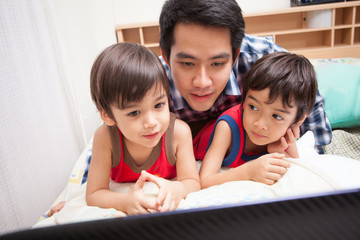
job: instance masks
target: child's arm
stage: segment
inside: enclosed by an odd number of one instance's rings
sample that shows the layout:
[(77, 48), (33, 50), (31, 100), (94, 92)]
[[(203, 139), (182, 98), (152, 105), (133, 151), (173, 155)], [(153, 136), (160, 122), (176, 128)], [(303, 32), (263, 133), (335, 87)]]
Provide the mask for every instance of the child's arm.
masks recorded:
[(177, 181), (183, 182), (184, 188), (184, 197), (189, 193), (195, 191), (200, 190), (200, 182), (198, 170), (193, 150), (193, 146), (192, 135), (190, 127), (182, 120), (176, 119), (174, 127), (174, 145), (173, 143), (176, 159), (177, 177)]
[(274, 152), (286, 154), (284, 155), (287, 157), (294, 158), (298, 158), (299, 156), (297, 147), (296, 143), (296, 139), (300, 137), (300, 125), (303, 123), (301, 122), (298, 123), (290, 126), (287, 130), (285, 136), (281, 137), (279, 141), (269, 144), (268, 143), (267, 149), (269, 153), (276, 153)]
[(164, 211), (175, 210), (181, 199), (184, 199), (188, 193), (195, 191), (200, 190), (200, 185), (199, 176), (193, 151), (192, 138), (191, 131), (188, 125), (184, 122), (178, 119), (176, 119), (174, 127), (174, 132), (173, 143), (176, 159), (176, 165), (177, 177), (176, 181), (167, 180), (153, 175), (143, 171), (141, 176), (146, 176), (146, 179), (151, 181), (157, 184), (160, 190), (157, 199), (158, 211)]
[(232, 134), (229, 125), (224, 121), (220, 121), (216, 126), (213, 140), (204, 158), (200, 172), (201, 187), (206, 188), (214, 185), (218, 185), (230, 181), (251, 180), (271, 185), (281, 178), (290, 164), (282, 159), (285, 155), (276, 153), (268, 154), (246, 163), (235, 168), (232, 168), (223, 172), (219, 172), (221, 167), (222, 162), (226, 155), (232, 143)]
[(109, 185), (111, 168), (112, 147), (109, 132), (106, 125), (101, 125), (94, 134), (92, 153), (92, 157), (89, 169), (89, 173), (87, 182), (86, 197), (86, 201), (89, 206), (95, 206), (103, 208), (114, 208), (128, 214), (136, 214), (149, 212), (149, 209), (156, 209), (156, 203), (145, 197), (142, 188), (145, 182), (145, 177), (140, 177), (130, 192), (126, 193), (120, 193), (114, 192), (109, 189)]

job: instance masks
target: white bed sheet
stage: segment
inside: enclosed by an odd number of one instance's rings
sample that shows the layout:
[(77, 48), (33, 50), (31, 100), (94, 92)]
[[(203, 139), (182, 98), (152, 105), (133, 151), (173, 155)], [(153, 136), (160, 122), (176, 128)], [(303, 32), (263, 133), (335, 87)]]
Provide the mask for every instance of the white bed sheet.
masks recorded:
[[(310, 195), (316, 193), (356, 188), (360, 188), (360, 161), (343, 157), (332, 155), (318, 155), (314, 149), (314, 137), (312, 133), (308, 132), (297, 141), (300, 157), (299, 159), (286, 159), (292, 164), (286, 174), (276, 183), (271, 186), (256, 182), (250, 181), (238, 181), (230, 182), (191, 193), (185, 199), (181, 201), (178, 207), (178, 210), (217, 206), (228, 204), (237, 204), (248, 203), (284, 198)], [(112, 209), (105, 209), (87, 206), (85, 199), (86, 183), (81, 184), (83, 174), (86, 167), (88, 155), (91, 150), (91, 142), (79, 158), (74, 168), (68, 184), (62, 193), (55, 201), (54, 205), (61, 201), (66, 201), (64, 208), (59, 212), (48, 218), (44, 214), (33, 227), (38, 227), (83, 221), (127, 216), (125, 213)], [(117, 183), (110, 181), (110, 189), (121, 192), (130, 190), (134, 183)], [(147, 182), (144, 187), (144, 191), (147, 196), (155, 200), (158, 189), (154, 183)]]

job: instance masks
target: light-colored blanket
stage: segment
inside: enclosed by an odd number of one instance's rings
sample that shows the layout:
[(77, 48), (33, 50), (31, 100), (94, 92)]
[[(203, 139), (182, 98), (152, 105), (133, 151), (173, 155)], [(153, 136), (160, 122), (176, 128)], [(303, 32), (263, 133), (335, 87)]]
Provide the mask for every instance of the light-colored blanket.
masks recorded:
[[(307, 133), (297, 142), (300, 155), (300, 159), (287, 159), (291, 164), (291, 166), (283, 177), (277, 182), (271, 186), (256, 182), (250, 181), (238, 181), (230, 182), (188, 194), (186, 198), (179, 203), (178, 210), (216, 206), (226, 204), (235, 204), (248, 203), (271, 200), (278, 198), (284, 198), (310, 195), (316, 193), (356, 188), (360, 188), (360, 161), (344, 157), (332, 155), (318, 155), (313, 148), (314, 144), (314, 140), (313, 133)], [(91, 148), (91, 144), (86, 148), (75, 166), (68, 184), (62, 193), (55, 202), (54, 205), (61, 201), (66, 201), (64, 208), (59, 212), (48, 218), (43, 216), (34, 227), (38, 227), (82, 221), (126, 216), (125, 213), (112, 209), (105, 209), (87, 206), (85, 199), (86, 183), (81, 184), (82, 175), (83, 175), (86, 163), (86, 155)], [(110, 190), (121, 192), (128, 191), (133, 185), (133, 183), (117, 183), (110, 181)], [(149, 197), (155, 199), (158, 189), (154, 183), (147, 182), (144, 187), (144, 191)]]

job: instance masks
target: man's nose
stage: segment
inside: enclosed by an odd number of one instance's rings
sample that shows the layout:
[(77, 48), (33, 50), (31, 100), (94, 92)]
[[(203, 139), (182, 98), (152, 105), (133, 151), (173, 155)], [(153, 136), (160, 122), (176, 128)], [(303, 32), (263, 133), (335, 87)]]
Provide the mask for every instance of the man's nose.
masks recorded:
[(193, 82), (194, 86), (200, 88), (206, 88), (210, 86), (211, 86), (212, 82), (207, 70), (206, 67), (202, 66), (198, 68), (198, 70), (195, 78)]

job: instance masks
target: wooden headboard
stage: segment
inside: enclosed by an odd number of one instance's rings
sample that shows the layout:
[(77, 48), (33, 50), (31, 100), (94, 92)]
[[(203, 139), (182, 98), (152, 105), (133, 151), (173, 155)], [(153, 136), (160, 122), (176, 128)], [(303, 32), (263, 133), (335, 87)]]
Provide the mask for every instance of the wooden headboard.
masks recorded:
[[(356, 57), (360, 57), (360, 0), (355, 1), (323, 4), (299, 7), (293, 7), (286, 9), (274, 11), (249, 14), (244, 14), (245, 24), (245, 33), (260, 36), (272, 36), (275, 42), (279, 45), (292, 52), (304, 55), (310, 59), (321, 58)], [(158, 22), (151, 22), (142, 24), (120, 25), (116, 25), (116, 34), (118, 42), (137, 42), (148, 47), (160, 56), (159, 41), (159, 26)]]

